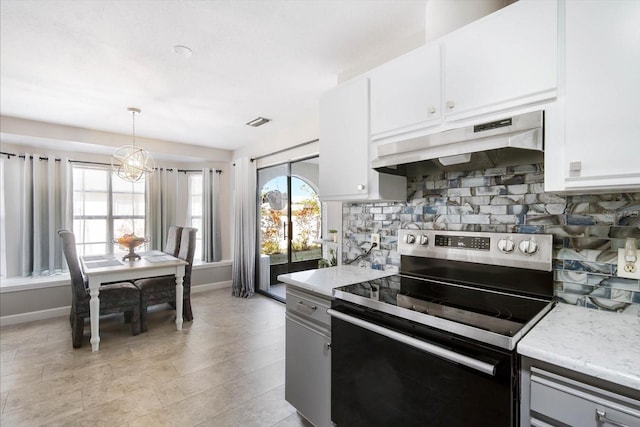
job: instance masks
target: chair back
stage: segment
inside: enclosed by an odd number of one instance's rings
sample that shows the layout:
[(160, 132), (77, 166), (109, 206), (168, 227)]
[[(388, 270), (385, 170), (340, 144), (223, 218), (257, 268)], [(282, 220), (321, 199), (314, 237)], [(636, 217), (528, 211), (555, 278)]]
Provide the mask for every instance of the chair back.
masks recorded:
[(87, 294), (83, 276), (77, 254), (75, 237), (73, 232), (63, 229), (58, 230), (58, 234), (62, 239), (63, 252), (70, 272), (71, 282), (73, 301), (80, 301), (87, 298)]
[(176, 226), (170, 226), (168, 231), (167, 240), (163, 252), (171, 255), (177, 258), (179, 254), (182, 232), (184, 227)]
[(186, 291), (190, 290), (190, 281), (193, 261), (195, 252), (197, 228), (187, 227), (183, 227), (178, 257), (189, 264), (185, 267), (185, 275), (183, 280), (183, 284)]

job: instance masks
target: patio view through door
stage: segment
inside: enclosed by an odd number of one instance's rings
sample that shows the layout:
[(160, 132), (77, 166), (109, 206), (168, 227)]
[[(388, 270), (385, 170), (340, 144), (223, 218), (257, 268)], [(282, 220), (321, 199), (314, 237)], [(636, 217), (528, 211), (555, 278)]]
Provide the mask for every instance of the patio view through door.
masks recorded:
[(279, 274), (318, 268), (318, 262), (322, 255), (322, 248), (318, 242), (321, 237), (321, 206), (318, 195), (318, 156), (307, 159), (258, 169), (258, 244), (259, 251), (257, 263), (257, 290), (281, 301), (285, 298), (285, 284), (276, 281)]

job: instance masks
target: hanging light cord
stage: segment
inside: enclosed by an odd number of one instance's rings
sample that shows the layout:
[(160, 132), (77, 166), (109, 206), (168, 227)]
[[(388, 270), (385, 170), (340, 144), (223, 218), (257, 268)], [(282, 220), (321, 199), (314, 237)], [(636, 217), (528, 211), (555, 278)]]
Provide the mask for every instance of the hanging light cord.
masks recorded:
[(138, 112), (139, 114), (141, 110), (137, 108), (131, 107), (129, 109), (132, 113), (132, 146), (134, 147), (136, 146), (135, 141), (136, 143), (135, 124), (135, 117)]
[(134, 111), (132, 111), (132, 144), (134, 148), (135, 146), (135, 118), (136, 112)]

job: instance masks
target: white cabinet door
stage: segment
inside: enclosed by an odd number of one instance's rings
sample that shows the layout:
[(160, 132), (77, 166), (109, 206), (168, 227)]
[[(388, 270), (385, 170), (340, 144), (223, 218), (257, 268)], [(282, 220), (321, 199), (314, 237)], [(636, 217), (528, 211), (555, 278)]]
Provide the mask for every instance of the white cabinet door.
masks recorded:
[(369, 137), (369, 82), (365, 76), (343, 84), (323, 95), (320, 101), (320, 135), (319, 192), (321, 200), (406, 200), (406, 178), (379, 173), (370, 168), (371, 156), (376, 153), (370, 152)]
[(368, 193), (367, 177), (369, 165), (368, 160), (368, 134), (369, 130), (368, 111), (368, 81), (365, 77), (343, 84), (323, 95), (320, 101), (320, 138), (319, 193), (321, 199), (330, 199), (340, 197), (366, 198)]
[(535, 105), (555, 98), (557, 89), (557, 0), (521, 0), (458, 30), (445, 38), (444, 50), (445, 78), (445, 120), (458, 120), (505, 111), (513, 108)]
[(441, 117), (441, 76), (440, 43), (432, 43), (416, 49), (373, 70), (369, 74), (370, 79), (371, 113), (371, 133), (373, 139), (386, 136), (390, 132), (394, 134), (415, 129), (439, 124)]
[(588, 1), (568, 0), (566, 4), (566, 83), (564, 153), (564, 165), (565, 189), (602, 189), (631, 188), (640, 189), (640, 1)]

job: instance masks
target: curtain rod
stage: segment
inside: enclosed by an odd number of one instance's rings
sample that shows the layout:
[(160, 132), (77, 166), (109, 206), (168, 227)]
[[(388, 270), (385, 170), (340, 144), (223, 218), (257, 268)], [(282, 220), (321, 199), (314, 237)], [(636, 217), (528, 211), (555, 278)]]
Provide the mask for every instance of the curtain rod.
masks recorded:
[(316, 139), (305, 142), (286, 148), (267, 154), (255, 157), (250, 159), (251, 162), (278, 154), (297, 148), (313, 143), (317, 142), (320, 140), (316, 138)]
[[(202, 169), (193, 169), (189, 170), (183, 169), (177, 169), (177, 172), (191, 173), (194, 172), (202, 172)], [(215, 169), (217, 170), (210, 170), (210, 172), (214, 172), (218, 174), (222, 174), (223, 172), (224, 171), (220, 170)], [(168, 168), (167, 170), (169, 170)]]
[[(94, 165), (111, 166), (111, 164), (107, 163), (87, 161), (75, 160), (67, 160), (71, 163), (89, 164)], [(18, 155), (13, 153), (1, 152), (0, 151), (0, 155), (6, 156), (10, 159), (12, 156), (20, 158), (26, 158), (26, 155)], [(179, 172), (185, 172), (183, 173), (192, 172), (202, 172), (201, 169), (188, 170), (184, 169), (176, 169), (178, 173)], [(37, 158), (40, 160), (47, 160), (50, 158), (45, 156), (35, 157), (31, 155), (29, 157), (30, 159)], [(171, 172), (175, 169), (172, 168), (155, 168), (155, 170), (166, 170)], [(222, 174), (223, 170), (215, 170), (216, 173)], [(61, 161), (61, 158), (54, 158), (55, 161)]]

